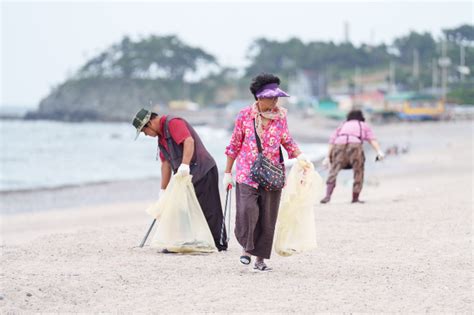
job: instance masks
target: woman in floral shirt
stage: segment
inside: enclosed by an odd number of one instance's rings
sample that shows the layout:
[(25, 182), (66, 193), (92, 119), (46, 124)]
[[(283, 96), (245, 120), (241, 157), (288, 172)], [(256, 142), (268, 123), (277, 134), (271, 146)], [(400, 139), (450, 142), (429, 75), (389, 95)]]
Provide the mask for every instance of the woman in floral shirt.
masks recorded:
[(286, 97), (290, 96), (279, 88), (280, 78), (270, 74), (261, 74), (253, 79), (250, 90), (256, 100), (254, 104), (241, 110), (236, 119), (234, 129), (229, 146), (226, 146), (227, 164), (223, 182), (225, 189), (234, 184), (232, 176), (232, 168), (235, 160), (237, 160), (236, 167), (236, 198), (237, 208), (235, 234), (238, 241), (243, 248), (243, 252), (239, 262), (248, 265), (251, 261), (251, 256), (257, 256), (254, 269), (262, 271), (272, 270), (265, 264), (264, 259), (270, 258), (275, 226), (280, 202), (281, 191), (268, 191), (261, 187), (250, 178), (250, 169), (258, 156), (255, 129), (260, 139), (263, 150), (263, 154), (275, 164), (280, 163), (280, 145), (282, 145), (288, 153), (289, 158), (295, 158), (310, 163), (306, 157), (300, 151), (296, 143), (289, 134), (286, 116), (287, 110), (277, 105), (278, 97)]

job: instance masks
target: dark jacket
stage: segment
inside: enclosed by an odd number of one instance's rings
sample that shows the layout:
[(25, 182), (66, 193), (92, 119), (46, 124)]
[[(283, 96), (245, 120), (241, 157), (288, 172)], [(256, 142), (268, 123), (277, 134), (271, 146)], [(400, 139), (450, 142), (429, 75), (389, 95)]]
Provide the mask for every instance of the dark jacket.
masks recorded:
[(169, 122), (173, 119), (180, 119), (185, 122), (186, 125), (189, 130), (194, 141), (194, 152), (190, 164), (190, 174), (193, 175), (192, 180), (193, 184), (197, 182), (202, 178), (216, 165), (215, 161), (206, 149), (197, 133), (191, 125), (185, 120), (179, 117), (167, 116), (164, 124), (163, 133), (168, 146), (169, 152), (160, 143), (159, 146), (160, 150), (163, 154), (166, 160), (170, 162), (173, 172), (176, 173), (182, 161), (183, 153), (183, 144), (177, 144), (170, 135), (169, 126)]

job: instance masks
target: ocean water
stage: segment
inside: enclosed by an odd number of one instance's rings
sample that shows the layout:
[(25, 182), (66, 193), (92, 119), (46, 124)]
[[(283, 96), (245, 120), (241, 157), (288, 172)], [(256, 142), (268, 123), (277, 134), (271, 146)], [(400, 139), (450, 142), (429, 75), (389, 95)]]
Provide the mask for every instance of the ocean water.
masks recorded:
[[(148, 178), (156, 178), (160, 176), (160, 162), (156, 160), (157, 146), (156, 138), (141, 136), (134, 142), (135, 130), (129, 123), (69, 123), (45, 121), (0, 120), (0, 191), (13, 191), (63, 187), (73, 185), (82, 185), (90, 183), (108, 182), (122, 180), (134, 180)], [(216, 161), (220, 171), (224, 170), (226, 158), (224, 154), (225, 147), (230, 139), (230, 133), (222, 129), (216, 129), (206, 126), (199, 126), (195, 129), (201, 137), (205, 145)], [(308, 144), (300, 143), (301, 150), (314, 159), (324, 156), (326, 149), (326, 145), (320, 144)]]

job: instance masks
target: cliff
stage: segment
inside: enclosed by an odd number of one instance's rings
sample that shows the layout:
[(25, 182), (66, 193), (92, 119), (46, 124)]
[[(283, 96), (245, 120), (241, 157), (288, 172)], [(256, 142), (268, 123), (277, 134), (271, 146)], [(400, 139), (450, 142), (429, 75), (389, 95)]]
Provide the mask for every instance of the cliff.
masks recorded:
[(150, 108), (157, 104), (165, 105), (171, 100), (176, 99), (191, 98), (206, 102), (207, 89), (203, 86), (178, 83), (166, 80), (103, 78), (70, 79), (56, 88), (45, 98), (40, 102), (38, 110), (26, 114), (25, 119), (46, 119), (68, 121), (129, 121), (134, 114), (142, 107)]

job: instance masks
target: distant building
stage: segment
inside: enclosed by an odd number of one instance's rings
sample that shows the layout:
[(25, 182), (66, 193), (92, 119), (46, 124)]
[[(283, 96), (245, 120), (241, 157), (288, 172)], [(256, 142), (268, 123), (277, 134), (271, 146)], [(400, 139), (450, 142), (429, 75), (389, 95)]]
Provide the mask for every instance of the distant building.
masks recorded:
[(371, 91), (369, 92), (364, 92), (353, 95), (352, 99), (353, 103), (353, 107), (358, 108), (383, 109), (384, 105), (384, 103), (385, 93), (384, 93), (380, 91)]

